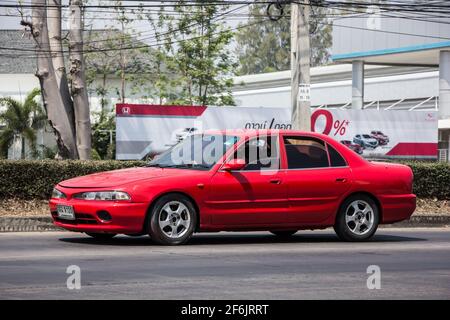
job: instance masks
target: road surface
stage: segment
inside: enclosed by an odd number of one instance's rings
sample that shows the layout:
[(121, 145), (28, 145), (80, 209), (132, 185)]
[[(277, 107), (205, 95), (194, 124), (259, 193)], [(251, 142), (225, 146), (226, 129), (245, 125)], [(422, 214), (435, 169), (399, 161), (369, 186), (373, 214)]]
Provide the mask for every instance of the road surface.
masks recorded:
[[(196, 234), (188, 245), (176, 247), (164, 247), (155, 245), (146, 237), (133, 238), (121, 236), (106, 242), (98, 242), (81, 234), (65, 232), (25, 233), (0, 233), (0, 299), (198, 299), (419, 299), (450, 299), (450, 229), (430, 228), (414, 229), (380, 229), (372, 242), (366, 243), (340, 243), (332, 231), (301, 231), (288, 240), (280, 240), (268, 233), (234, 233)], [(68, 290), (66, 282), (69, 276), (66, 272), (69, 265), (79, 265), (81, 274), (81, 289)], [(368, 290), (367, 285), (367, 268), (371, 265), (379, 266), (381, 273), (380, 289)]]

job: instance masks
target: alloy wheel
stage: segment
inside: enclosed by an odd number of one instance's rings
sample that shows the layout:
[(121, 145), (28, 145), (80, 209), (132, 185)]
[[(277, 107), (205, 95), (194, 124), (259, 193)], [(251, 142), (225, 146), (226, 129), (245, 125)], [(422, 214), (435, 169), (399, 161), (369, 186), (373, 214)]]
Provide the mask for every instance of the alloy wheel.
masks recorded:
[(363, 235), (369, 232), (372, 228), (374, 224), (374, 217), (373, 208), (366, 201), (360, 200), (352, 201), (347, 208), (345, 215), (346, 226), (353, 234), (358, 235)]
[(190, 226), (191, 222), (191, 213), (186, 205), (179, 201), (170, 201), (163, 206), (159, 213), (158, 221), (160, 230), (168, 237), (173, 239), (177, 239), (183, 237), (188, 230)]

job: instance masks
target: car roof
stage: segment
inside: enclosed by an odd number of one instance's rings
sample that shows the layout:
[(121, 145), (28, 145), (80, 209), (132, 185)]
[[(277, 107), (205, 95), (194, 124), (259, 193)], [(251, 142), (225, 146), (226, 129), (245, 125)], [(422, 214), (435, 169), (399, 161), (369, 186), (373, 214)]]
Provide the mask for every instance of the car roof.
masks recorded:
[(202, 133), (208, 134), (233, 135), (241, 137), (253, 137), (259, 135), (277, 134), (288, 135), (298, 135), (310, 137), (315, 137), (320, 139), (330, 144), (342, 154), (343, 154), (347, 160), (351, 165), (355, 165), (368, 164), (367, 160), (363, 159), (353, 151), (347, 147), (340, 143), (332, 137), (320, 133), (295, 130), (261, 129), (263, 130), (241, 129), (231, 129), (227, 130), (206, 130)]

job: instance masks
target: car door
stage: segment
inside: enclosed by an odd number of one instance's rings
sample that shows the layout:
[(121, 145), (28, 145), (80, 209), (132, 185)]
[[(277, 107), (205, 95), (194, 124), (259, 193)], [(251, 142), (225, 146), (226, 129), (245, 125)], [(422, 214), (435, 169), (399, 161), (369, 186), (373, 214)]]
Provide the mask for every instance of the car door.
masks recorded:
[(343, 157), (331, 146), (320, 139), (314, 137), (285, 135), (283, 136), (284, 160), (284, 164), (287, 169), (284, 181), (287, 186), (288, 200), (287, 222), (300, 224), (305, 223), (319, 223), (323, 221), (336, 211), (342, 196), (349, 190), (352, 178), (351, 171)]
[(284, 181), (284, 173), (279, 170), (280, 161), (279, 142), (279, 135), (274, 136), (261, 136), (248, 139), (237, 148), (231, 158), (245, 159), (246, 166), (240, 170), (230, 171), (218, 170), (211, 179), (208, 197), (206, 203), (211, 214), (213, 224), (218, 225), (243, 226), (242, 227), (271, 225), (285, 222), (285, 214), (287, 207), (287, 190)]

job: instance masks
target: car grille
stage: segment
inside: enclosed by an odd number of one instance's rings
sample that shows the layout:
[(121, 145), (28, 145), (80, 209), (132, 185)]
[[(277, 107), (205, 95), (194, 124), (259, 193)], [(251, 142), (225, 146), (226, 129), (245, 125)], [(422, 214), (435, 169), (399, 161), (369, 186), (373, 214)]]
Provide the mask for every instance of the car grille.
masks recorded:
[(88, 225), (92, 225), (99, 224), (97, 220), (94, 216), (90, 214), (80, 213), (75, 213), (75, 220), (71, 220), (61, 219), (58, 216), (56, 211), (52, 211), (54, 212), (51, 212), (53, 218), (56, 222), (60, 222), (60, 223), (77, 225), (80, 224)]

